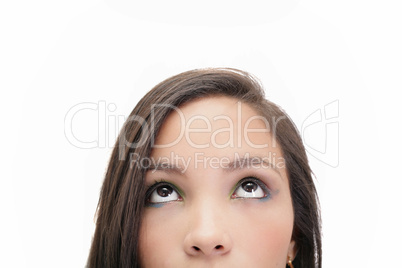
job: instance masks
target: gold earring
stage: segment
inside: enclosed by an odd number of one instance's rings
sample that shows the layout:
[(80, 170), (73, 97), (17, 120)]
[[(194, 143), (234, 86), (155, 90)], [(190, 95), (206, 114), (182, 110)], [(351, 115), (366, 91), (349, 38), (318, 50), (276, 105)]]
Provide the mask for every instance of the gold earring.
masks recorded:
[(290, 268), (294, 268), (293, 263), (292, 265), (292, 260), (290, 256), (288, 256), (288, 265)]

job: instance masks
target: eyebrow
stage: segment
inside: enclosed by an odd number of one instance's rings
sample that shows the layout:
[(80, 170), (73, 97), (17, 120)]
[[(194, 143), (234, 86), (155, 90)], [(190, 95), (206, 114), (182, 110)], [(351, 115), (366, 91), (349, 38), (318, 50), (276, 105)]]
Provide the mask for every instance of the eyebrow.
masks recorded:
[(252, 156), (254, 157), (245, 157), (237, 158), (233, 161), (232, 161), (226, 166), (224, 170), (227, 171), (231, 171), (243, 169), (247, 168), (254, 167), (254, 165), (265, 165), (269, 168), (272, 169), (280, 175), (279, 171), (278, 170), (275, 166), (275, 165), (261, 157), (257, 156)]
[[(282, 179), (282, 176), (279, 171), (277, 167), (273, 164), (271, 162), (267, 161), (262, 157), (256, 156), (251, 157), (238, 157), (234, 160), (230, 162), (224, 167), (222, 169), (226, 172), (231, 172), (245, 169), (250, 168), (255, 168), (257, 164), (258, 166), (266, 165), (270, 169), (274, 170)], [(186, 172), (182, 167), (172, 164), (168, 163), (164, 163), (161, 165), (150, 165), (149, 167), (145, 168), (145, 172), (152, 171), (150, 172), (160, 171), (175, 174), (182, 175)]]
[(184, 169), (178, 166), (171, 164), (163, 163), (165, 164), (159, 165), (150, 165), (149, 167), (145, 168), (145, 172), (149, 172), (149, 171), (153, 172), (158, 171), (162, 171), (168, 173), (178, 174), (182, 174), (186, 171)]

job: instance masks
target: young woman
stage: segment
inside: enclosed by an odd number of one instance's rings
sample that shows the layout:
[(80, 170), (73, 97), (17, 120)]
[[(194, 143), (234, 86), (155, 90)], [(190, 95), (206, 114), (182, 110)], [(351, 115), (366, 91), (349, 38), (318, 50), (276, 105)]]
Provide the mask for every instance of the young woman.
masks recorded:
[(96, 229), (88, 261), (88, 267), (293, 267), (300, 268), (321, 267), (321, 237), (318, 199), (304, 147), (298, 132), (290, 118), (276, 105), (265, 99), (263, 90), (259, 82), (248, 73), (234, 69), (203, 69), (185, 72), (167, 79), (156, 86), (140, 100), (123, 127), (111, 157), (101, 192), (97, 213)]

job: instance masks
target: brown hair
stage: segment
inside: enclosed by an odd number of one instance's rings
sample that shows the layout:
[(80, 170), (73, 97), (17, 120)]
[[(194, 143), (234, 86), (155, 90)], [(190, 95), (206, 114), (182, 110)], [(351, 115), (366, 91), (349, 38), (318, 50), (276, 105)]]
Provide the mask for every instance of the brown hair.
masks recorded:
[(281, 147), (285, 160), (294, 212), (294, 219), (293, 238), (296, 243), (297, 254), (293, 262), (294, 266), (300, 268), (321, 267), (321, 226), (318, 199), (307, 157), (301, 138), (294, 124), (287, 114), (280, 107), (265, 99), (264, 92), (258, 80), (246, 72), (230, 68), (218, 69), (213, 68), (188, 71), (172, 77), (158, 84), (140, 100), (130, 115), (122, 129), (111, 156), (101, 191), (97, 211), (96, 228), (87, 264), (88, 267), (140, 267), (138, 250), (139, 232), (143, 210), (145, 206), (145, 174), (144, 170), (131, 165), (129, 160), (131, 155), (135, 153), (141, 158), (151, 155), (152, 146), (162, 124), (172, 109), (197, 98), (214, 95), (222, 95), (236, 98), (248, 104), (266, 118), (270, 124), (274, 126), (274, 136)]

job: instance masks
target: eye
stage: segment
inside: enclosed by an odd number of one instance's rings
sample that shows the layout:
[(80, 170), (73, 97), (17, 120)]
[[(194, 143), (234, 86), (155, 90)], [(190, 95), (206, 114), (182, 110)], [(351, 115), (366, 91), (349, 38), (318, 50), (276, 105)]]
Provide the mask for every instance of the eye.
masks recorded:
[(181, 196), (175, 188), (175, 187), (168, 183), (163, 182), (160, 182), (150, 187), (149, 191), (148, 189), (147, 199), (148, 203), (156, 204), (159, 203), (163, 203), (182, 200)]
[(269, 196), (269, 191), (265, 184), (258, 179), (253, 177), (247, 177), (243, 179), (237, 184), (237, 185), (232, 195), (233, 200), (234, 199), (241, 198), (252, 198), (259, 199), (264, 198)]

